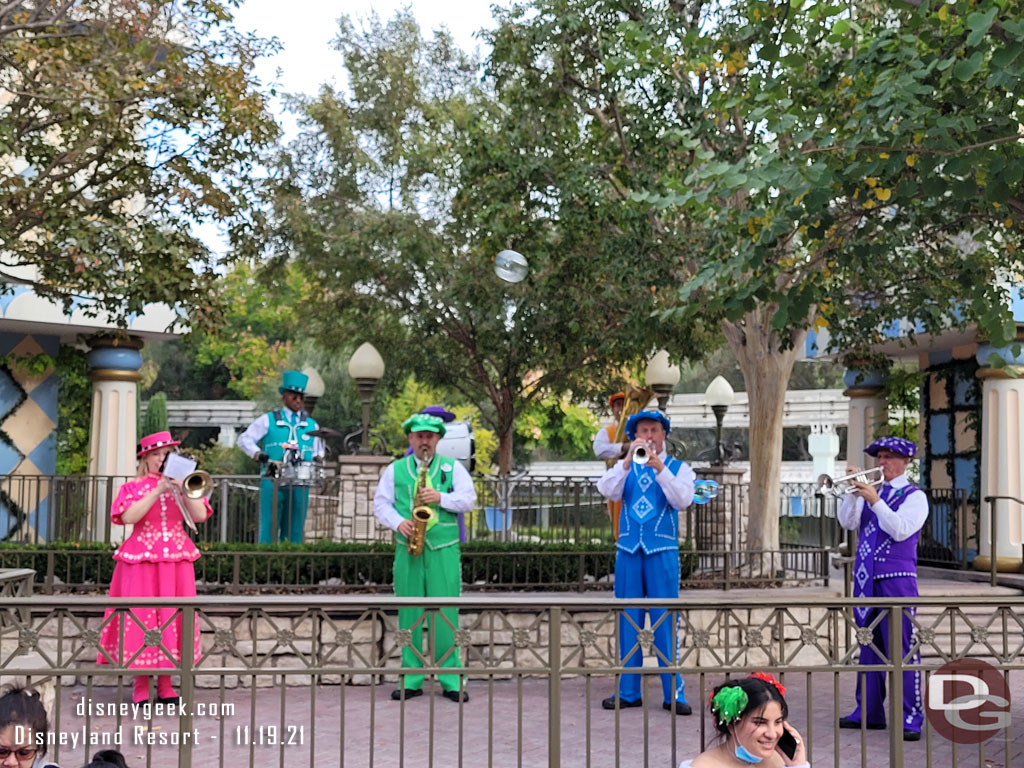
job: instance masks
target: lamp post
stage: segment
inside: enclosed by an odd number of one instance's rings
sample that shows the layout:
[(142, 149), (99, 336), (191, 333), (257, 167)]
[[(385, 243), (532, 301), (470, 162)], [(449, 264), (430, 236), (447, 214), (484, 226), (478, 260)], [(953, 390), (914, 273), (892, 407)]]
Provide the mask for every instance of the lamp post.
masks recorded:
[(312, 414), (317, 402), (323, 395), (325, 391), (325, 385), (323, 380), (316, 369), (310, 366), (307, 366), (301, 370), (308, 377), (308, 381), (304, 397), (304, 405), (307, 413)]
[(349, 362), (348, 371), (350, 376), (355, 382), (358, 388), (362, 402), (362, 424), (361, 443), (358, 451), (360, 455), (370, 455), (369, 434), (369, 413), (371, 396), (378, 380), (383, 376), (385, 368), (384, 362), (377, 350), (368, 342), (364, 342), (353, 354)]
[(705, 392), (706, 402), (713, 410), (716, 420), (716, 442), (715, 446), (716, 458), (712, 466), (724, 466), (727, 462), (725, 458), (725, 452), (722, 442), (722, 429), (724, 417), (729, 407), (734, 402), (734, 391), (726, 379), (718, 375), (709, 385)]
[(645, 382), (648, 387), (655, 392), (658, 400), (658, 406), (661, 411), (666, 411), (671, 392), (680, 379), (681, 373), (679, 367), (669, 364), (668, 352), (660, 349), (650, 360), (645, 371)]

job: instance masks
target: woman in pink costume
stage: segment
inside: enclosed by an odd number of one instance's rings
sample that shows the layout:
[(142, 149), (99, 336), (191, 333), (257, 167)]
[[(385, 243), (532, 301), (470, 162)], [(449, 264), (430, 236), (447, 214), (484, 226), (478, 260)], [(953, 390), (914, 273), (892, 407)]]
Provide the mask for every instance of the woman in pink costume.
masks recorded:
[[(133, 524), (133, 531), (113, 555), (116, 562), (109, 593), (111, 597), (196, 597), (194, 562), (201, 554), (185, 532), (183, 514), (189, 514), (194, 522), (203, 522), (213, 513), (207, 499), (188, 499), (177, 493), (187, 509), (180, 509), (168, 479), (160, 471), (166, 457), (178, 445), (169, 432), (157, 432), (143, 438), (138, 447), (139, 477), (123, 485), (112, 506), (112, 522), (121, 525)], [(112, 618), (113, 608), (106, 611), (98, 663), (126, 664), (133, 669), (173, 669), (181, 660), (181, 614), (173, 607), (131, 609)], [(168, 674), (158, 675), (156, 692), (159, 701), (167, 703), (179, 699)], [(149, 675), (137, 675), (134, 682), (133, 702), (143, 702), (149, 699)], [(147, 645), (146, 634), (150, 630), (159, 630), (159, 645)], [(193, 644), (195, 659), (200, 655), (199, 630), (196, 626)]]

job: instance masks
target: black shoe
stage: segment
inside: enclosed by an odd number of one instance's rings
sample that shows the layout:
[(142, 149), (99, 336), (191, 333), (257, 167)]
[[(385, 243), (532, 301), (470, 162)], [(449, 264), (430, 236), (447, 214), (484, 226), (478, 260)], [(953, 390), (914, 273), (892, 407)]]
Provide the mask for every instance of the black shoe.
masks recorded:
[(692, 714), (692, 707), (686, 702), (678, 700), (674, 702), (674, 708), (673, 703), (663, 702), (663, 709), (670, 711), (674, 711), (676, 715), (682, 715), (684, 716)]
[(919, 731), (915, 731), (904, 729), (903, 732), (903, 741), (919, 741), (921, 738), (921, 734)]
[(606, 710), (614, 710), (616, 707), (616, 702), (618, 699), (618, 707), (621, 709), (637, 707), (641, 707), (643, 703), (641, 698), (631, 702), (619, 699), (617, 696), (612, 696), (602, 700), (602, 708)]
[(161, 704), (168, 705), (180, 705), (181, 701), (181, 697), (176, 695), (177, 696), (158, 697), (157, 702)]
[(405, 700), (424, 695), (422, 689), (405, 689), (399, 688), (391, 692), (391, 699), (397, 701), (402, 700), (404, 694)]
[(442, 696), (456, 703), (462, 702), (466, 702), (469, 700), (468, 691), (451, 690), (449, 691), (443, 691)]
[[(861, 722), (852, 719), (848, 717), (841, 717), (839, 721), (839, 729), (853, 729), (857, 730), (861, 729)], [(885, 724), (869, 724), (866, 725), (867, 730), (885, 730)]]

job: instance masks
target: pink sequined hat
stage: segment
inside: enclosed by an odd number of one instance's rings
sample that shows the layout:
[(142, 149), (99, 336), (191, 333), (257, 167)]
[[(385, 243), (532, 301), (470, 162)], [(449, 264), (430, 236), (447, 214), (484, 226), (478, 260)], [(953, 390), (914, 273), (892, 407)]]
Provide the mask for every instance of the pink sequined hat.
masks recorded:
[(157, 449), (167, 446), (176, 446), (180, 444), (180, 441), (174, 440), (168, 430), (154, 433), (142, 438), (139, 444), (137, 454), (137, 458), (141, 458), (145, 454)]

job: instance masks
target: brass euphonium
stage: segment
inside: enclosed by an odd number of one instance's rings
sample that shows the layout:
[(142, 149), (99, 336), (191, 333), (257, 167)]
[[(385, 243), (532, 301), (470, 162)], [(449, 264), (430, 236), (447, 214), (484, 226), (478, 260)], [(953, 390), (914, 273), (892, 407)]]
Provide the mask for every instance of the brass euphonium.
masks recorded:
[(417, 504), (417, 500), (422, 490), (428, 488), (428, 470), (429, 462), (422, 457), (413, 500), (414, 507), (411, 512), (411, 518), (414, 525), (412, 535), (407, 538), (407, 551), (410, 555), (417, 556), (423, 552), (427, 527), (434, 514), (432, 508), (425, 504)]
[[(626, 388), (625, 399), (612, 443), (620, 443), (624, 441), (625, 435), (625, 427), (629, 417), (644, 409), (655, 395), (653, 391), (630, 384)], [(605, 461), (609, 467), (615, 464), (616, 459), (611, 459)]]

